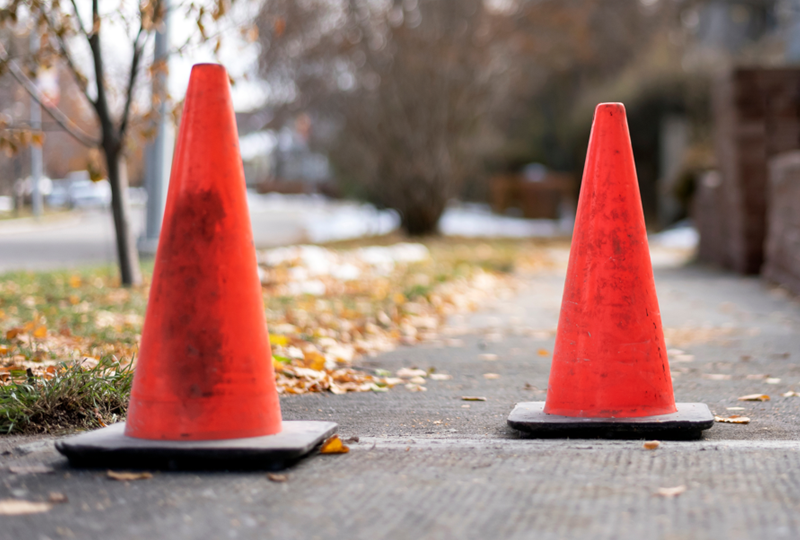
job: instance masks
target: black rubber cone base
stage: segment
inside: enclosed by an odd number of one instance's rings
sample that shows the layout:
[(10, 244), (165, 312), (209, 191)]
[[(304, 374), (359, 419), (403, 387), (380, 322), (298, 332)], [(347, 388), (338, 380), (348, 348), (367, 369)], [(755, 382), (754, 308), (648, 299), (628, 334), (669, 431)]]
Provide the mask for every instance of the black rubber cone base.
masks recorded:
[(535, 437), (562, 438), (629, 438), (692, 439), (699, 438), (704, 430), (711, 428), (714, 423), (714, 418), (707, 405), (700, 403), (677, 403), (677, 412), (663, 415), (631, 418), (587, 418), (553, 415), (544, 413), (544, 402), (519, 402), (508, 417), (508, 424), (515, 429), (529, 433)]
[(171, 441), (136, 439), (124, 435), (124, 423), (118, 423), (102, 429), (62, 439), (56, 443), (56, 449), (68, 458), (71, 466), (85, 468), (142, 468), (162, 470), (253, 469), (274, 470), (284, 468), (313, 450), (327, 438), (337, 431), (337, 424), (330, 422), (306, 421), (283, 421), (281, 433), (267, 436), (224, 440), (192, 441)]

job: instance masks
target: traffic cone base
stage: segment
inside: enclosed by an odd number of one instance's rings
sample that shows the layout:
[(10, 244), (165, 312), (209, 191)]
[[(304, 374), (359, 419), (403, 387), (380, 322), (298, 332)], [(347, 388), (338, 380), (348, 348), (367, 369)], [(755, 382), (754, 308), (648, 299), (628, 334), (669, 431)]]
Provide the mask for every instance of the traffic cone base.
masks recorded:
[(520, 403), (507, 420), (510, 426), (530, 432), (569, 435), (580, 433), (627, 435), (659, 434), (663, 438), (670, 433), (697, 435), (713, 425), (713, 416), (705, 405), (675, 403), (635, 166), (624, 106), (620, 103), (601, 103), (596, 108), (584, 169), (545, 403)]
[(548, 437), (581, 438), (652, 438), (685, 440), (698, 438), (704, 430), (711, 428), (714, 423), (714, 418), (707, 405), (700, 403), (678, 403), (676, 412), (668, 414), (630, 418), (596, 417), (592, 418), (563, 416), (544, 413), (544, 402), (526, 402), (517, 404), (508, 417), (508, 425), (515, 429), (529, 433), (535, 436)]
[(118, 423), (102, 429), (66, 438), (56, 443), (57, 450), (68, 458), (70, 465), (74, 467), (103, 468), (131, 468), (161, 470), (278, 470), (288, 466), (310, 452), (337, 431), (337, 424), (331, 422), (313, 421), (282, 421), (281, 433), (265, 436), (219, 440), (183, 441), (152, 440), (129, 437), (124, 434), (126, 423)]

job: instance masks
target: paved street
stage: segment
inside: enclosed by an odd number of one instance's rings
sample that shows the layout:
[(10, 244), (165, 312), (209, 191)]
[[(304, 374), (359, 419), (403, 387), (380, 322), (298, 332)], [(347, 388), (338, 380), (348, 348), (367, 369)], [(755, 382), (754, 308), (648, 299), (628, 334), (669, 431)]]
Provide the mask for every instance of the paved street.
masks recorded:
[[(48, 217), (37, 223), (33, 219), (17, 220), (13, 222), (0, 222), (0, 272), (21, 269), (51, 269), (102, 264), (116, 264), (117, 258), (116, 253), (113, 221), (109, 211), (91, 210)], [(255, 240), (258, 247), (268, 247), (301, 241), (305, 240), (305, 219), (300, 212), (289, 209), (288, 211), (256, 211), (252, 213)], [(134, 208), (132, 215), (132, 227), (135, 239), (140, 236), (143, 226), (143, 208)]]
[[(51, 269), (117, 263), (113, 221), (109, 210), (96, 209), (61, 213), (43, 218), (39, 221), (29, 218), (14, 220), (0, 220), (0, 272), (23, 269)], [(249, 193), (248, 198), (255, 245), (257, 249), (310, 241), (323, 241), (355, 236), (386, 233), (395, 225), (387, 212), (378, 212), (370, 207), (347, 202), (305, 196), (285, 197)], [(135, 239), (141, 235), (144, 225), (144, 207), (134, 206), (131, 213), (132, 227)]]
[[(743, 414), (752, 419), (748, 425), (717, 424), (699, 441), (664, 441), (658, 450), (643, 450), (641, 441), (527, 439), (505, 425), (514, 403), (544, 399), (563, 280), (563, 265), (552, 272), (527, 276), (516, 296), (500, 298), (481, 312), (450, 320), (450, 341), (400, 349), (365, 361), (363, 366), (393, 370), (414, 366), (454, 375), (452, 380), (427, 382), (428, 391), (412, 393), (399, 386), (387, 393), (288, 396), (281, 399), (284, 418), (338, 421), (342, 438), (359, 437), (348, 455), (316, 455), (288, 470), (288, 482), (271, 482), (264, 473), (157, 473), (149, 480), (114, 482), (101, 471), (72, 471), (52, 448), (50, 438), (0, 438), (1, 466), (42, 463), (56, 467), (53, 474), (20, 475), (0, 470), (0, 496), (45, 500), (50, 492), (64, 493), (69, 501), (43, 514), (3, 518), (2, 538), (44, 538), (118, 539), (191, 538), (518, 539), (748, 539), (800, 537), (800, 397), (781, 397), (790, 390), (800, 390), (800, 302), (754, 278), (744, 278), (701, 267), (658, 267), (656, 276), (677, 401), (705, 401), (719, 415)], [(772, 396), (769, 402), (742, 402), (737, 397), (758, 392)], [(661, 487), (686, 489), (675, 497), (657, 496)], [(482, 396), (486, 402), (462, 401), (461, 396)], [(658, 255), (655, 260), (669, 262), (671, 257)], [(552, 254), (563, 263), (565, 252)]]

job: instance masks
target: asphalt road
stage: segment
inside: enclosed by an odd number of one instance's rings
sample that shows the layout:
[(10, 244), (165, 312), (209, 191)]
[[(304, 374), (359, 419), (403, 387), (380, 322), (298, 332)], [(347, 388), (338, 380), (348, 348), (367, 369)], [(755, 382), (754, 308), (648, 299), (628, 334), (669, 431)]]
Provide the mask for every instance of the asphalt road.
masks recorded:
[[(109, 211), (99, 209), (64, 213), (46, 217), (39, 221), (30, 218), (0, 221), (0, 272), (24, 269), (36, 270), (109, 264), (116, 264), (117, 259), (113, 220)], [(306, 239), (306, 216), (301, 210), (290, 207), (284, 208), (264, 208), (257, 205), (251, 212), (256, 247), (263, 248), (300, 242)], [(139, 238), (143, 229), (143, 207), (134, 207), (131, 215), (134, 238)]]
[[(69, 499), (42, 514), (1, 518), (0, 537), (13, 539), (298, 538), (409, 539), (748, 539), (800, 537), (800, 397), (781, 397), (790, 390), (800, 391), (800, 304), (797, 299), (754, 278), (744, 278), (700, 267), (657, 269), (656, 278), (665, 330), (674, 357), (671, 365), (677, 401), (705, 401), (717, 415), (741, 414), (752, 418), (748, 425), (717, 424), (699, 441), (663, 441), (658, 450), (643, 450), (641, 441), (526, 439), (505, 424), (515, 402), (544, 400), (564, 273), (530, 275), (514, 297), (500, 298), (479, 313), (450, 320), (451, 341), (404, 348), (364, 361), (364, 367), (394, 370), (413, 366), (453, 375), (452, 380), (428, 382), (426, 392), (409, 392), (400, 386), (386, 393), (286, 396), (280, 401), (285, 419), (332, 420), (339, 423), (341, 437), (360, 437), (347, 455), (313, 455), (287, 471), (287, 482), (273, 482), (263, 473), (191, 473), (157, 472), (148, 480), (116, 482), (98, 470), (72, 470), (52, 448), (52, 438), (0, 438), (0, 497), (44, 501), (55, 491)], [(51, 474), (13, 474), (7, 467), (41, 463), (55, 467)], [(741, 402), (736, 398), (753, 392), (771, 395), (769, 402)], [(462, 401), (462, 396), (485, 396), (484, 402)], [(673, 497), (657, 494), (663, 488), (672, 489)]]

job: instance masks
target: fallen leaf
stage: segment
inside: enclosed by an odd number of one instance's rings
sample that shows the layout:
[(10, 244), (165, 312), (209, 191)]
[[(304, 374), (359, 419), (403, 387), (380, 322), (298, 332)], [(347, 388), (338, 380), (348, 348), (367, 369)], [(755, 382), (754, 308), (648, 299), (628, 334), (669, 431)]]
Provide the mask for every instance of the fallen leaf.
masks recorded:
[(0, 515), (20, 515), (40, 513), (48, 511), (52, 508), (52, 504), (44, 502), (37, 502), (13, 499), (2, 499), (0, 502)]
[(693, 362), (695, 358), (694, 355), (684, 354), (679, 354), (674, 356), (671, 360), (672, 361), (680, 363), (684, 363)]
[(31, 465), (18, 465), (9, 467), (9, 471), (13, 474), (23, 475), (32, 474), (47, 474), (55, 472), (52, 467), (42, 464), (33, 464)]
[(322, 371), (325, 367), (326, 361), (325, 357), (321, 354), (315, 351), (308, 351), (304, 353), (304, 361), (307, 367), (316, 371)]
[(267, 477), (270, 481), (280, 483), (287, 482), (288, 480), (288, 475), (284, 474), (271, 473), (267, 473)]
[(800, 393), (793, 391), (788, 391), (781, 395), (784, 397), (800, 397)]
[(288, 339), (286, 336), (282, 335), (270, 334), (269, 337), (270, 344), (274, 346), (284, 346), (288, 345)]
[(45, 338), (47, 335), (47, 329), (45, 326), (41, 325), (36, 328), (33, 332), (33, 337), (41, 339), (41, 338)]
[(48, 500), (50, 503), (61, 504), (68, 502), (68, 497), (64, 494), (60, 492), (50, 492), (48, 496)]
[(107, 472), (107, 476), (112, 479), (119, 481), (131, 481), (145, 479), (149, 479), (153, 477), (152, 473), (146, 472), (117, 472), (109, 470)]
[(480, 359), (490, 361), (495, 361), (499, 358), (497, 354), (487, 353), (485, 354), (480, 354), (479, 357)]
[(408, 380), (409, 383), (414, 384), (420, 385), (425, 384), (426, 380), (422, 377), (414, 377)]
[(427, 391), (427, 388), (418, 384), (410, 383), (405, 385), (405, 387), (408, 391), (413, 392), (422, 392)]
[(747, 409), (744, 407), (726, 407), (726, 410), (733, 411), (742, 411)]
[(411, 368), (402, 368), (396, 372), (396, 376), (400, 378), (427, 377), (427, 372), (423, 370), (419, 369)]
[(724, 423), (741, 424), (749, 424), (751, 418), (738, 415), (732, 415), (728, 417), (715, 416), (714, 418), (716, 422)]
[(6, 340), (10, 340), (14, 338), (22, 332), (24, 330), (21, 328), (16, 327), (9, 329), (6, 333)]
[(536, 353), (540, 356), (549, 356), (550, 352), (545, 349), (539, 349)]
[(501, 378), (500, 377), (500, 375), (495, 373), (486, 373), (482, 376), (486, 379), (492, 380)]
[(710, 380), (729, 380), (733, 377), (729, 374), (702, 374), (702, 378)]
[(686, 491), (688, 488), (684, 485), (680, 485), (675, 487), (663, 487), (658, 489), (655, 495), (669, 498), (678, 496)]
[(748, 395), (742, 396), (737, 399), (740, 401), (770, 401), (770, 396), (763, 394), (750, 394)]
[(487, 397), (467, 396), (463, 396), (462, 395), (461, 400), (466, 401), (487, 401)]
[(324, 442), (320, 451), (321, 454), (341, 454), (349, 452), (349, 448), (339, 439), (338, 435), (333, 435)]
[(775, 384), (779, 384), (781, 381), (781, 379), (779, 378), (767, 378), (765, 381), (765, 383), (775, 385)]
[(660, 441), (654, 440), (652, 441), (647, 441), (643, 443), (643, 448), (649, 450), (653, 450), (657, 449), (660, 445)]
[(3, 355), (8, 353), (9, 352), (9, 348), (8, 347), (4, 345), (0, 345), (0, 354), (2, 354)]
[(452, 375), (448, 374), (439, 374), (435, 373), (430, 375), (429, 376), (430, 379), (439, 381), (446, 380), (450, 380), (452, 379)]
[(76, 275), (72, 275), (69, 279), (68, 281), (69, 285), (73, 288), (77, 288), (80, 287), (81, 283), (81, 279), (80, 277)]

